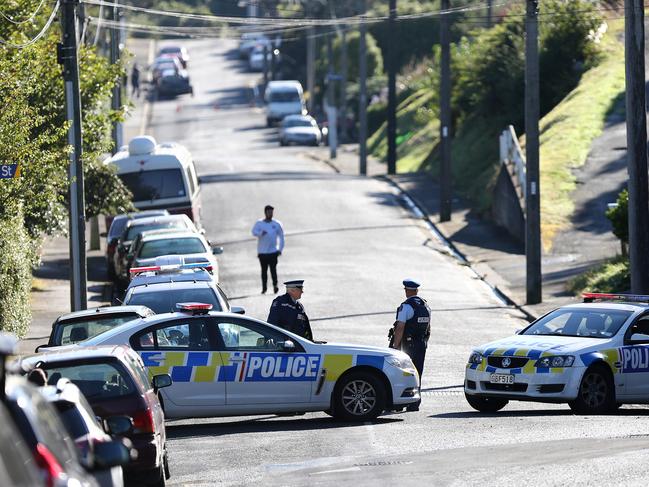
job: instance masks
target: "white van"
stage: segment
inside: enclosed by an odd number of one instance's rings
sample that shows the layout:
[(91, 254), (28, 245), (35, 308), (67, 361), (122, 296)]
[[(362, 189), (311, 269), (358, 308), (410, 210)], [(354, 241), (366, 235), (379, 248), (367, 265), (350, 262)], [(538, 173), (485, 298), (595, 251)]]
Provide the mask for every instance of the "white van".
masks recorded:
[(133, 203), (138, 210), (166, 209), (172, 214), (185, 214), (200, 228), (200, 214), (201, 210), (200, 189), (193, 160), (190, 153), (184, 146), (174, 143), (157, 144), (154, 138), (149, 136), (139, 136), (134, 138), (125, 147), (105, 162), (116, 166), (118, 175), (127, 188), (133, 193)]
[(270, 127), (273, 123), (281, 121), (285, 116), (294, 114), (303, 115), (307, 115), (304, 99), (302, 85), (297, 81), (292, 80), (290, 81), (270, 81), (266, 88), (265, 95), (267, 126)]

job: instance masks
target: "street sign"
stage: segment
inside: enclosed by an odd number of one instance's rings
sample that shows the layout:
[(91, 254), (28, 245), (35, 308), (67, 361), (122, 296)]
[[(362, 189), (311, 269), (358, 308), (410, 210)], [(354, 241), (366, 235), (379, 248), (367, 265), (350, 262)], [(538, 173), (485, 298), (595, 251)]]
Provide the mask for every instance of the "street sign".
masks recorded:
[(2, 164), (0, 167), (0, 179), (4, 179), (17, 178), (20, 176), (20, 168), (18, 164)]

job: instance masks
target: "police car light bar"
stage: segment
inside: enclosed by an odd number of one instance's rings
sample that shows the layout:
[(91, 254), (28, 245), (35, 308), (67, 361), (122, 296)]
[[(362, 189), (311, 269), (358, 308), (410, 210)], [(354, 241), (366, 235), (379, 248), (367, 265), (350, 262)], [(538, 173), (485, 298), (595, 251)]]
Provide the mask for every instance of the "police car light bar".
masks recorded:
[(176, 306), (181, 312), (190, 312), (196, 314), (205, 314), (213, 308), (213, 305), (208, 303), (188, 302), (183, 303), (177, 303)]
[(162, 270), (160, 266), (149, 266), (147, 267), (138, 267), (132, 268), (129, 270), (130, 274), (134, 274), (133, 275), (145, 272), (158, 271)]
[(210, 272), (213, 270), (213, 266), (208, 262), (198, 262), (196, 263), (192, 263), (184, 264), (179, 268), (184, 269), (203, 269)]
[(590, 303), (596, 301), (621, 301), (630, 302), (649, 303), (649, 295), (622, 294), (612, 293), (583, 293), (582, 295), (584, 303)]

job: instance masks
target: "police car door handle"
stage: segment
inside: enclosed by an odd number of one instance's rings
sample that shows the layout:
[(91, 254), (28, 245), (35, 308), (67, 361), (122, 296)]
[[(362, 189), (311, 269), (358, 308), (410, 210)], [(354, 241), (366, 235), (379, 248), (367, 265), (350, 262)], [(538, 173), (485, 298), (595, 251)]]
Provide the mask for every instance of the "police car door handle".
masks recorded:
[(617, 361), (619, 362), (614, 362), (614, 364), (613, 364), (615, 368), (621, 368), (621, 364), (622, 366), (621, 362)]

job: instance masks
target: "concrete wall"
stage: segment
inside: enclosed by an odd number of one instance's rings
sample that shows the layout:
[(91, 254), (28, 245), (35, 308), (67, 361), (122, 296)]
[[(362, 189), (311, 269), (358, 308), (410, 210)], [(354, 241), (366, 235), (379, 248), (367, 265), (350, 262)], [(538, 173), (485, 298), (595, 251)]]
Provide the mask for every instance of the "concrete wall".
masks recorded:
[(502, 163), (494, 190), (492, 210), (492, 217), (497, 224), (502, 227), (512, 236), (521, 242), (525, 242), (525, 221), (524, 214), (519, 202), (519, 197), (513, 184), (509, 173)]

